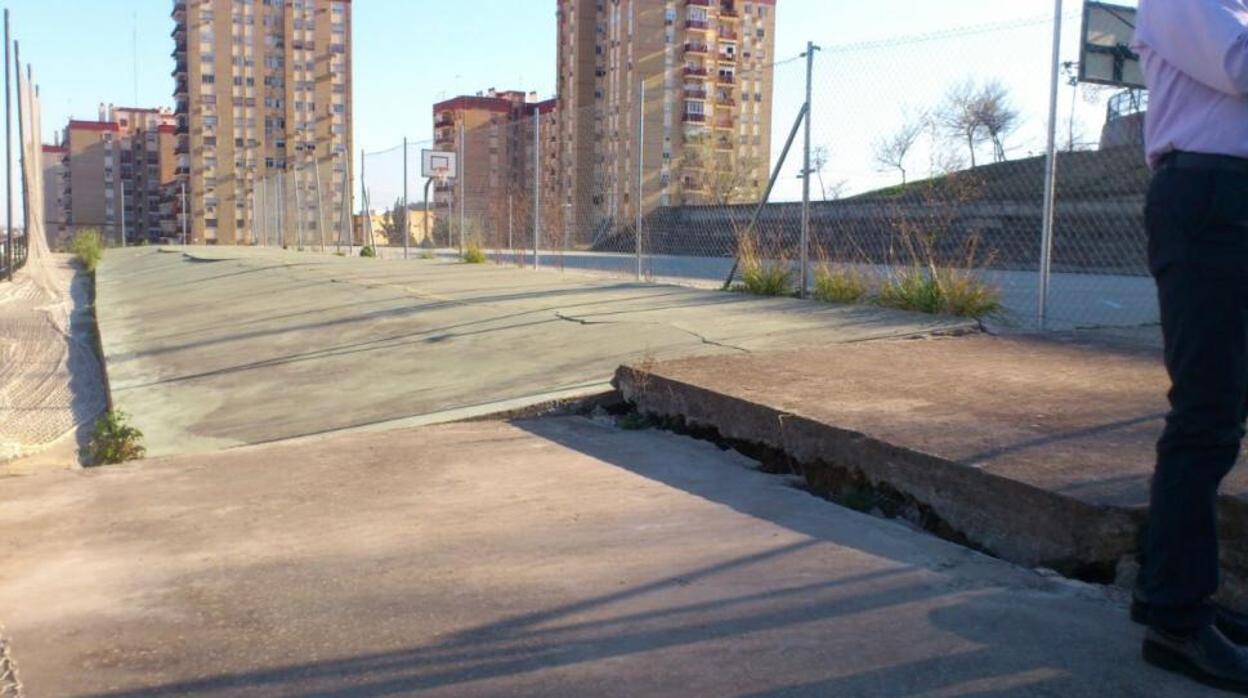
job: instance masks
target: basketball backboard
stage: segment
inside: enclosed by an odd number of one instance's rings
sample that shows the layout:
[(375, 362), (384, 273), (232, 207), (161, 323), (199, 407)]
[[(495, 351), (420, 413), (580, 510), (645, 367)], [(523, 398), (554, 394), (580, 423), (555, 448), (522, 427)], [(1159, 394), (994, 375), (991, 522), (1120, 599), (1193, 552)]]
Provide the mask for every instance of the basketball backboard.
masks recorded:
[(1085, 3), (1081, 43), (1079, 81), (1140, 90), (1146, 86), (1138, 57), (1130, 48), (1134, 33), (1137, 10), (1133, 7), (1090, 1)]
[(455, 152), (422, 149), (422, 176), (428, 178), (434, 178), (443, 180), (457, 177), (457, 161)]

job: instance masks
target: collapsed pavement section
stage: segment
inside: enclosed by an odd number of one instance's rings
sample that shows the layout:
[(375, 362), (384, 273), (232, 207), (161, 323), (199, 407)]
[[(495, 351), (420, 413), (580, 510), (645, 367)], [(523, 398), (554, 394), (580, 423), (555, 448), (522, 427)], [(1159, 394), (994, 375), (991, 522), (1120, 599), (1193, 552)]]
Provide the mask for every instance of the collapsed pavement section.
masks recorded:
[[(904, 517), (938, 534), (1012, 561), (1093, 581), (1129, 583), (1147, 504), (1154, 446), (1166, 413), (1167, 378), (1156, 353), (1039, 337), (1000, 338), (982, 335), (844, 345), (815, 350), (689, 359), (620, 368), (615, 381), (620, 391), (639, 411), (674, 426), (741, 446), (745, 451), (772, 455), (780, 467), (801, 473), (811, 488), (856, 507)], [(1248, 477), (1239, 469), (1226, 481), (1219, 501), (1225, 602), (1248, 608)]]

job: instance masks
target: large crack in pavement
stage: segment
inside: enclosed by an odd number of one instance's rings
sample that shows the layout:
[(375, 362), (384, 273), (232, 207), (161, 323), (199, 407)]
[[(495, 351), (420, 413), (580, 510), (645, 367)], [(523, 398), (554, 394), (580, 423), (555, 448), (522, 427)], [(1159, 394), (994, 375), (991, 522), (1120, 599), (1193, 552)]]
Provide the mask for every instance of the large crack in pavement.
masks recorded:
[(668, 327), (694, 337), (704, 344), (728, 349), (748, 354), (752, 352), (749, 349), (711, 339), (697, 332), (674, 323), (658, 322), (647, 322), (627, 321), (623, 322), (613, 321), (595, 321), (566, 315), (558, 311), (554, 311), (554, 315), (557, 319), (585, 326), (602, 325), (642, 325), (664, 327)]

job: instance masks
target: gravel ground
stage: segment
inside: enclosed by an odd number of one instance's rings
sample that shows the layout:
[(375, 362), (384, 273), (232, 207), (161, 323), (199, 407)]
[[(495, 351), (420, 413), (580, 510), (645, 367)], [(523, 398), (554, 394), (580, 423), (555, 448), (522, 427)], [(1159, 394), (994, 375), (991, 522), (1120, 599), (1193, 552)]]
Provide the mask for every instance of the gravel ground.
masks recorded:
[(45, 253), (32, 256), (26, 268), (18, 272), (13, 282), (0, 284), (0, 464), (40, 452), (65, 435), (90, 422), (105, 408), (106, 400), (102, 377), (91, 339), (92, 318), (89, 307), (89, 279), (76, 275), (69, 256)]

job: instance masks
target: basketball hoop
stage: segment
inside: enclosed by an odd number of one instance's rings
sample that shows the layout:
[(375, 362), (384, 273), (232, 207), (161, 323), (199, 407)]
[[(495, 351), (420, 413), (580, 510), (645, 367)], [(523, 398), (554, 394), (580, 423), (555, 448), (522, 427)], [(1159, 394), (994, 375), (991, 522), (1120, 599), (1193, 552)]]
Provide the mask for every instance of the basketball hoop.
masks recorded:
[(426, 149), (422, 151), (422, 176), (436, 180), (440, 183), (445, 183), (448, 179), (457, 177), (457, 162), (456, 153), (447, 151), (438, 151)]

